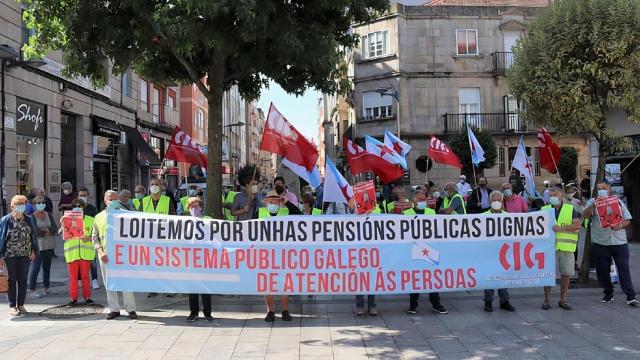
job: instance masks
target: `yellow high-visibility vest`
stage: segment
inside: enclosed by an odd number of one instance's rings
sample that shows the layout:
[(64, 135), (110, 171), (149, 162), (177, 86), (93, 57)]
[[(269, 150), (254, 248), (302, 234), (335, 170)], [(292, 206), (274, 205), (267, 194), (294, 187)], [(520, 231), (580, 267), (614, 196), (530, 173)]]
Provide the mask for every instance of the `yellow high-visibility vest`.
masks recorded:
[[(571, 252), (575, 252), (578, 242), (579, 234), (574, 232), (556, 232), (556, 250)], [(559, 214), (555, 222), (556, 225), (561, 226), (568, 226), (572, 224), (573, 220), (573, 214), (574, 208), (572, 205), (563, 203)], [(551, 205), (547, 205), (542, 207), (542, 209), (550, 209), (553, 207)]]
[(408, 209), (403, 212), (404, 215), (436, 215), (435, 210), (428, 207), (423, 210), (423, 213), (419, 213), (418, 211), (420, 210), (415, 210), (414, 208)]
[(260, 219), (264, 218), (268, 218), (272, 216), (284, 216), (289, 215), (289, 211), (288, 208), (280, 208), (276, 214), (277, 215), (271, 215), (265, 207), (260, 207), (259, 210), (259, 217)]
[[(450, 207), (451, 202), (456, 198), (459, 198), (461, 202), (464, 214), (467, 214), (464, 198), (459, 194), (457, 193), (450, 199), (446, 196), (443, 200), (442, 209), (446, 209)], [(454, 211), (455, 214), (459, 214), (458, 212)]]
[(142, 201), (143, 206), (142, 211), (148, 213), (152, 213), (168, 215), (170, 207), (170, 198), (165, 195), (161, 195), (155, 209), (153, 205), (153, 200), (151, 196), (146, 196)]

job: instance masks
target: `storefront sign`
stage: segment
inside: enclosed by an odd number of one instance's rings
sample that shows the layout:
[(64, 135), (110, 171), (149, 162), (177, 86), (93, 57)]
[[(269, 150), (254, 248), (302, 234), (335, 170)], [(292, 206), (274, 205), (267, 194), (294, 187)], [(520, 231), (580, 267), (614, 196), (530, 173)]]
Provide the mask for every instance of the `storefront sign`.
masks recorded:
[(43, 104), (19, 98), (16, 98), (16, 130), (18, 134), (33, 137), (42, 138), (46, 138), (46, 106)]
[(115, 211), (108, 214), (106, 241), (109, 260), (106, 287), (110, 290), (142, 292), (238, 294), (322, 294), (329, 295), (378, 294), (399, 294), (441, 291), (469, 291), (486, 289), (555, 286), (555, 236), (553, 230), (553, 210), (532, 213), (416, 216), (391, 215), (297, 216), (277, 216), (266, 219), (237, 222), (133, 212)]
[(117, 128), (117, 124), (114, 122), (112, 126), (109, 121), (100, 120), (93, 118), (93, 135), (100, 136), (113, 139), (119, 141), (121, 136), (121, 131)]

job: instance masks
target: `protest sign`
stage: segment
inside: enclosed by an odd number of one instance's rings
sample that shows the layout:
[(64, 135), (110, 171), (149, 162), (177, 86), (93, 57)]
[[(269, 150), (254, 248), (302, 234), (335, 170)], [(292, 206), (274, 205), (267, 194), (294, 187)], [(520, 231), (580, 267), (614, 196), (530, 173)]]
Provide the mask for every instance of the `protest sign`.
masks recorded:
[(552, 228), (553, 211), (518, 214), (499, 214), (415, 216), (386, 215), (368, 216), (287, 216), (239, 222), (116, 211), (109, 213), (107, 231), (107, 286), (108, 290), (143, 292), (241, 294), (328, 294), (341, 295), (364, 294), (392, 294), (442, 291), (461, 291), (500, 288), (535, 287), (555, 284), (555, 237)]
[(375, 186), (373, 181), (371, 180), (365, 182), (361, 182), (353, 186), (354, 195), (356, 206), (357, 213), (361, 215), (369, 213), (375, 209), (376, 205)]
[(414, 204), (410, 201), (399, 202), (401, 201), (396, 201), (392, 203), (394, 204), (392, 212), (394, 214), (403, 214), (405, 210), (413, 208)]
[(618, 199), (614, 194), (605, 198), (597, 198), (595, 202), (596, 211), (600, 221), (601, 228), (607, 228), (619, 225), (624, 221), (622, 211)]
[(64, 240), (84, 238), (84, 234), (83, 211), (65, 211), (63, 215), (62, 222), (62, 232)]

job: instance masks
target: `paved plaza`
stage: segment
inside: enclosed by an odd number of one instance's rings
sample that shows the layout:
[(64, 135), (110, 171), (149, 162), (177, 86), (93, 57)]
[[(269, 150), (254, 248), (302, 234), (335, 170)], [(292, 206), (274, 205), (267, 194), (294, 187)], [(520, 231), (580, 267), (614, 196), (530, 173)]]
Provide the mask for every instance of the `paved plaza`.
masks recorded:
[[(442, 304), (450, 310), (448, 315), (437, 315), (431, 312), (426, 296), (422, 297), (418, 315), (407, 315), (408, 296), (387, 296), (378, 298), (379, 316), (355, 317), (353, 297), (295, 297), (291, 309), (295, 319), (290, 324), (277, 319), (274, 324), (264, 323), (264, 307), (260, 297), (246, 297), (213, 296), (215, 323), (186, 323), (188, 308), (186, 296), (147, 298), (141, 293), (136, 297), (140, 319), (134, 322), (124, 316), (112, 321), (104, 321), (104, 313), (71, 320), (49, 320), (39, 315), (42, 310), (67, 302), (65, 284), (56, 288), (59, 296), (27, 301), (28, 317), (9, 319), (8, 310), (0, 312), (0, 359), (339, 359), (640, 359), (639, 310), (626, 305), (624, 295), (617, 288), (615, 301), (611, 304), (600, 304), (601, 293), (599, 289), (571, 289), (569, 299), (574, 311), (566, 311), (555, 306), (549, 311), (541, 310), (542, 289), (512, 290), (512, 302), (518, 311), (510, 313), (498, 309), (497, 304), (493, 313), (484, 313), (481, 292), (443, 294)], [(632, 245), (632, 267), (635, 284), (640, 283), (640, 245)], [(53, 280), (66, 283), (63, 260), (58, 257), (53, 268)], [(104, 290), (99, 290), (93, 297), (98, 303), (105, 304)], [(557, 304), (558, 287), (554, 291), (554, 305)]]

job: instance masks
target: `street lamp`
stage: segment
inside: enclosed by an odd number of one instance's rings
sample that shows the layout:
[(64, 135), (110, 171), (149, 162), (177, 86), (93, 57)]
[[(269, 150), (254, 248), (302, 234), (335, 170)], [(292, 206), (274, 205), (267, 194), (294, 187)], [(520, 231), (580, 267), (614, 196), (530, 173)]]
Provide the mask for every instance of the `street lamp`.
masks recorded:
[(0, 90), (1, 95), (1, 114), (0, 157), (0, 203), (0, 215), (5, 215), (6, 211), (6, 187), (5, 164), (6, 145), (5, 138), (5, 121), (6, 111), (5, 74), (7, 70), (13, 67), (40, 67), (46, 65), (46, 62), (38, 60), (30, 61), (18, 61), (19, 53), (9, 45), (4, 44), (0, 46), (0, 77), (2, 82)]
[(400, 100), (399, 93), (394, 89), (390, 90), (386, 88), (379, 88), (374, 91), (378, 93), (379, 93), (381, 97), (385, 96), (389, 96), (396, 100), (397, 106), (397, 135), (399, 138), (401, 134), (400, 123)]
[(241, 121), (240, 122), (232, 124), (229, 124), (222, 127), (240, 127), (245, 125), (245, 123)]

